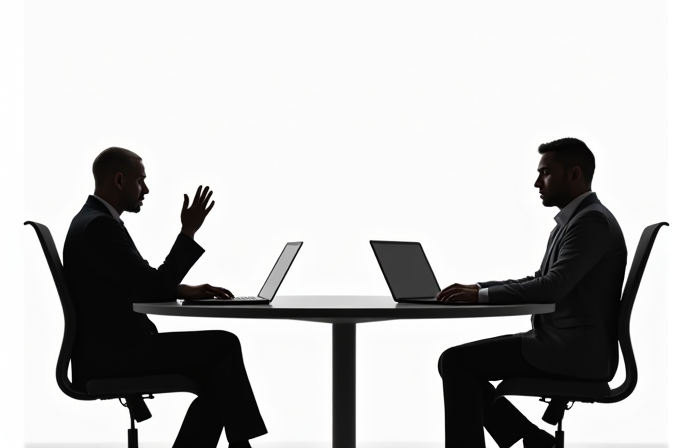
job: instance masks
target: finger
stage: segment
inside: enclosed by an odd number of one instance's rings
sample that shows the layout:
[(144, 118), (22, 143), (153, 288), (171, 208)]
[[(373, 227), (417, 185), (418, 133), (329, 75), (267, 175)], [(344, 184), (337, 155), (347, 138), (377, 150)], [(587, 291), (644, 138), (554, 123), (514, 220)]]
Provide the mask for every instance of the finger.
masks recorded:
[(451, 291), (455, 289), (459, 289), (460, 287), (461, 286), (457, 283), (454, 283), (445, 288), (444, 291)]
[(467, 302), (467, 297), (463, 290), (456, 290), (447, 296), (447, 301), (452, 302), (458, 301)]
[(200, 196), (200, 194), (202, 186), (199, 185), (199, 186), (196, 192), (194, 199), (192, 203), (192, 205), (196, 204), (199, 200)]
[(230, 299), (233, 297), (231, 297), (227, 294), (223, 288), (214, 287), (214, 286), (207, 284), (205, 286), (206, 291), (212, 296), (215, 296), (219, 298), (226, 299)]
[(187, 210), (188, 206), (188, 203), (189, 199), (187, 195), (185, 193), (184, 196), (182, 211), (183, 211)]
[(205, 210), (205, 207), (208, 203), (209, 202), (211, 197), (213, 193), (214, 192), (210, 191), (206, 198), (202, 201), (202, 205)]
[(209, 186), (206, 186), (201, 193), (200, 202), (200, 204), (205, 204), (206, 201), (206, 197), (209, 191), (210, 191)]
[(451, 295), (451, 294), (459, 292), (461, 290), (455, 285), (451, 285), (441, 292), (442, 295)]
[(448, 292), (450, 291), (451, 286), (449, 286), (441, 290), (437, 295), (437, 297), (440, 297), (444, 295)]
[(447, 296), (451, 294), (451, 289), (453, 285), (451, 285), (438, 293), (436, 297), (438, 300), (442, 300), (446, 298)]
[(208, 214), (215, 204), (215, 201), (213, 200), (209, 207), (206, 210), (206, 215)]
[(233, 299), (235, 295), (225, 288), (219, 287), (215, 287), (215, 289), (219, 292), (221, 296), (227, 299)]
[(453, 290), (453, 286), (454, 285), (450, 286), (441, 291), (441, 295), (442, 293), (443, 295), (451, 293)]

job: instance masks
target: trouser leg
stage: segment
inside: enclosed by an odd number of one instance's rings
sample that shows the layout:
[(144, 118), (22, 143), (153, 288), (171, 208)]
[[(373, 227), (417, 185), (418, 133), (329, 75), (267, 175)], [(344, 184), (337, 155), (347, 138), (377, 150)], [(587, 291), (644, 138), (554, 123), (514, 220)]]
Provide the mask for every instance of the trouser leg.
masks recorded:
[(229, 358), (219, 363), (208, 371), (210, 390), (218, 400), (218, 405), (228, 441), (235, 442), (247, 440), (266, 434), (267, 430), (263, 421), (249, 380), (244, 365), (239, 341), (235, 337), (230, 341)]
[(484, 426), (499, 447), (504, 448), (513, 446), (516, 442), (525, 437), (534, 426), (511, 402), (504, 397), (501, 397), (494, 401), (496, 394), (495, 388), (490, 382), (484, 382)]
[(538, 371), (525, 360), (521, 353), (521, 337), (509, 335), (474, 342), (451, 348), (443, 353), (439, 363), (439, 370), (443, 380), (445, 407), (446, 448), (468, 447), (472, 448), (485, 447), (483, 428), (487, 430), (501, 448), (509, 447), (525, 436), (534, 426), (505, 398), (494, 399), (496, 395), (494, 386), (488, 381), (498, 380), (514, 376), (536, 376)]
[(220, 418), (216, 414), (214, 407), (204, 397), (198, 396), (191, 404), (187, 412), (175, 442), (172, 448), (216, 448), (223, 429), (223, 424)]
[[(203, 440), (206, 445), (214, 448), (217, 442), (210, 446), (208, 441), (213, 440), (212, 421), (201, 422), (201, 415), (206, 413), (214, 417), (224, 429), (229, 442), (241, 442), (267, 433), (245, 369), (239, 340), (234, 334), (224, 331), (201, 331), (192, 332), (161, 333), (141, 338), (133, 344), (121, 347), (107, 353), (91, 366), (90, 377), (114, 377), (176, 373), (190, 376), (199, 386), (199, 400), (192, 403), (177, 439), (179, 444), (189, 440)], [(203, 438), (203, 431), (207, 428), (209, 435)]]
[(448, 369), (443, 381), (445, 412), (445, 448), (484, 448), (483, 415), (482, 388), (479, 381), (467, 372), (457, 369)]

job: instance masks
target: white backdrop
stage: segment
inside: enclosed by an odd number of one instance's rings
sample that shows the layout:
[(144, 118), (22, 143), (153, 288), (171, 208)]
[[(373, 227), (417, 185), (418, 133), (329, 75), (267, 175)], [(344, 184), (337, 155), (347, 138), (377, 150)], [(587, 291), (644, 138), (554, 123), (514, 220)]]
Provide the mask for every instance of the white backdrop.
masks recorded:
[[(217, 204), (196, 239), (208, 251), (184, 280), (188, 283), (209, 281), (241, 294), (256, 293), (285, 241), (306, 241), (279, 294), (389, 294), (367, 240), (390, 239), (422, 241), (441, 285), (524, 276), (538, 268), (556, 209), (544, 209), (533, 186), (540, 143), (566, 136), (580, 137), (592, 148), (598, 162), (593, 189), (621, 222), (631, 258), (643, 227), (667, 218), (666, 2), (432, 2), (138, 2), (26, 2), (25, 65), (26, 144), (25, 218), (48, 224), (61, 248), (69, 223), (93, 189), (90, 171), (93, 158), (107, 146), (123, 146), (143, 156), (151, 191), (139, 215), (122, 215), (138, 247), (153, 266), (161, 263), (178, 231), (182, 193), (192, 193), (199, 184), (212, 186)], [(452, 345), (529, 328), (528, 317), (455, 321), (391, 322), (358, 326), (358, 440), (443, 442), (443, 405), (436, 363), (441, 352)], [(261, 441), (330, 441), (330, 327), (322, 324), (154, 317), (160, 331), (222, 328), (240, 335), (251, 380), (270, 434)], [(56, 388), (53, 373), (62, 330), (61, 310), (34, 232), (25, 229), (25, 288), (32, 293), (25, 309), (25, 441), (30, 442), (124, 441), (127, 415), (117, 402), (83, 403), (69, 399)], [(564, 424), (571, 442), (667, 442), (667, 253), (663, 231), (650, 261), (631, 326), (641, 378), (635, 394), (619, 405), (576, 405)], [(140, 425), (140, 441), (172, 441), (192, 396), (160, 396), (150, 404), (154, 418)], [(545, 406), (533, 399), (515, 401), (537, 423)]]

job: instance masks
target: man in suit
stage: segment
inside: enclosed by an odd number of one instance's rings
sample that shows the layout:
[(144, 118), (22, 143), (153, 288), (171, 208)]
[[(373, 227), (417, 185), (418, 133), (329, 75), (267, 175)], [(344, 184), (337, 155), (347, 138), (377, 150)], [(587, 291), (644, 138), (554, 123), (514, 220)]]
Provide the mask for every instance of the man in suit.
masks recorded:
[(216, 448), (223, 427), (231, 448), (249, 447), (249, 440), (267, 432), (254, 397), (244, 366), (238, 337), (228, 332), (215, 331), (160, 333), (148, 317), (133, 311), (132, 304), (136, 302), (162, 302), (214, 297), (234, 298), (228, 290), (207, 284), (195, 286), (181, 284), (182, 279), (204, 251), (194, 238), (214, 204), (209, 187), (198, 188), (190, 207), (187, 194), (181, 212), (181, 230), (163, 264), (155, 269), (140, 255), (121, 218), (123, 212), (139, 213), (148, 190), (143, 161), (137, 154), (122, 148), (111, 147), (103, 151), (93, 162), (95, 191), (72, 221), (64, 245), (64, 271), (75, 305), (78, 325), (72, 363), (73, 383), (83, 390), (88, 380), (95, 378), (167, 373), (179, 373), (191, 377), (200, 386), (200, 393), (190, 406), (174, 444), (175, 448)]
[(472, 303), (506, 304), (525, 303), (555, 303), (554, 313), (531, 316), (532, 329), (525, 333), (497, 337), (469, 343), (446, 350), (439, 360), (439, 371), (443, 381), (445, 408), (446, 447), (476, 448), (485, 446), (483, 428), (487, 430), (501, 448), (510, 447), (521, 439), (526, 448), (550, 448), (554, 446), (554, 437), (530, 423), (505, 397), (495, 400), (495, 388), (489, 381), (515, 377), (573, 378), (588, 380), (612, 380), (618, 364), (617, 319), (627, 257), (623, 234), (615, 218), (590, 189), (595, 167), (594, 155), (582, 141), (571, 137), (538, 146), (541, 157), (538, 167), (538, 177), (534, 185), (539, 191), (544, 207), (558, 207), (561, 211), (554, 217), (557, 224), (551, 233), (544, 258), (538, 271), (532, 276), (516, 280), (482, 282), (474, 285), (453, 284), (440, 292), (437, 297), (441, 301), (460, 300)]

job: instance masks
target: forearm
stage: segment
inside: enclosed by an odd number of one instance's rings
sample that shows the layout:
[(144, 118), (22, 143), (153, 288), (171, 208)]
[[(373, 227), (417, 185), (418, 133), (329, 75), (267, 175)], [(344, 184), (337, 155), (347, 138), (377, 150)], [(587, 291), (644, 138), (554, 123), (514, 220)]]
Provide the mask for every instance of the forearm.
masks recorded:
[(91, 260), (90, 269), (105, 278), (109, 278), (114, 285), (119, 285), (126, 299), (131, 302), (156, 302), (173, 300), (178, 286), (188, 271), (200, 257), (204, 251), (198, 244), (186, 235), (179, 234), (163, 264), (155, 269), (141, 256), (122, 227), (112, 220), (102, 220), (93, 223), (88, 230), (88, 245), (90, 253), (87, 259)]
[(204, 252), (202, 248), (185, 234), (179, 234), (170, 252), (162, 264), (156, 269), (151, 267), (144, 261), (148, 269), (141, 269), (137, 271), (138, 277), (136, 284), (140, 285), (139, 289), (133, 296), (133, 301), (158, 302), (175, 300), (178, 288), (183, 279), (191, 268)]

